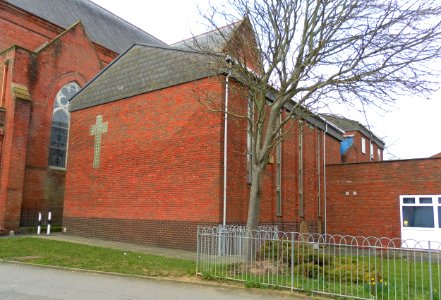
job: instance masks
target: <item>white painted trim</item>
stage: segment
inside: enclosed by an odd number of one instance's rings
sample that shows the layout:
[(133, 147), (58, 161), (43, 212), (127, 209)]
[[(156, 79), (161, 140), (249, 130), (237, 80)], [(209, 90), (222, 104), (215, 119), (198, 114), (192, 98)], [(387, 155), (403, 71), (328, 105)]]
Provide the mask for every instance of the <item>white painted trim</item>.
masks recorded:
[[(430, 247), (428, 241), (434, 241), (438, 246), (441, 242), (441, 230), (439, 221), (441, 217), (438, 213), (438, 208), (441, 207), (440, 198), (441, 200), (441, 195), (402, 195), (399, 197), (400, 205), (400, 219), (401, 237), (403, 241), (407, 241), (402, 247), (417, 248), (422, 248), (426, 249)], [(404, 226), (403, 213), (403, 207), (433, 207), (433, 218), (434, 226), (433, 228), (423, 227), (410, 227)], [(415, 198), (415, 203), (403, 203), (403, 198)], [(420, 203), (420, 198), (432, 198), (432, 203)]]

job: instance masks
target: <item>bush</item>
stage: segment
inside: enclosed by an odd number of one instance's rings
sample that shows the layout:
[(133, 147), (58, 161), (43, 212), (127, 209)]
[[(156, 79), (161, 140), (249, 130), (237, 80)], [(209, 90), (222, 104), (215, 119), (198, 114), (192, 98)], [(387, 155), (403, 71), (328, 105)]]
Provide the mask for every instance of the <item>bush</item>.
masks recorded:
[(344, 256), (329, 254), (325, 253), (319, 249), (315, 249), (311, 243), (305, 242), (297, 242), (273, 240), (268, 240), (263, 244), (258, 253), (258, 260), (265, 261), (281, 262), (287, 267), (291, 267), (292, 263), (296, 274), (302, 274), (307, 278), (313, 279), (324, 278), (328, 281), (355, 284), (361, 284), (369, 287), (369, 289), (377, 289), (385, 284), (381, 276), (381, 272), (375, 272), (369, 268), (369, 265), (361, 263), (355, 258), (351, 256)]
[(258, 259), (263, 260), (269, 259), (270, 260), (283, 261), (287, 266), (304, 264), (306, 263), (310, 263), (321, 266), (330, 265), (332, 261), (332, 256), (314, 248), (312, 244), (305, 242), (296, 242), (273, 240), (269, 240), (264, 243), (259, 252)]

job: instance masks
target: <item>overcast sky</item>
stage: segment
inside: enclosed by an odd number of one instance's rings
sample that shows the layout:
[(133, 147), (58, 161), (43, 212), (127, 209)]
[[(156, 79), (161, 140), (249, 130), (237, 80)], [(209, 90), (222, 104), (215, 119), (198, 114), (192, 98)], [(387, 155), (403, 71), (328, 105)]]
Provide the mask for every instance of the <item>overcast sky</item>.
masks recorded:
[[(428, 157), (441, 152), (441, 91), (438, 91), (427, 100), (419, 98), (418, 96), (400, 99), (393, 107), (388, 107), (385, 112), (378, 109), (367, 109), (368, 121), (372, 131), (386, 142), (385, 159), (394, 157), (399, 159), (418, 158)], [(149, 0), (145, 1), (135, 0), (93, 0), (94, 2), (158, 38), (168, 44), (205, 32), (207, 28), (199, 16), (197, 6), (205, 10), (209, 0)], [(364, 116), (354, 113), (349, 113), (348, 117), (356, 120), (363, 124), (367, 124)], [(336, 108), (336, 112), (343, 110)]]

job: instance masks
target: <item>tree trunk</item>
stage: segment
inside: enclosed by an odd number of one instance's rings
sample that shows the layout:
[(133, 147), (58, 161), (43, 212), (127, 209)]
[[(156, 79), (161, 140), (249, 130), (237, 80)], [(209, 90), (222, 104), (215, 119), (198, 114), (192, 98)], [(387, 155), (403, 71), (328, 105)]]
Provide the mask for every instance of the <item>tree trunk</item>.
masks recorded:
[(256, 242), (253, 237), (253, 230), (257, 230), (259, 223), (260, 210), (261, 190), (261, 180), (263, 173), (264, 169), (257, 165), (253, 165), (251, 188), (249, 202), (249, 206), (247, 224), (247, 228), (249, 232), (245, 235), (246, 237), (243, 244), (243, 260), (250, 262), (255, 261), (258, 250)]
[(261, 192), (261, 181), (264, 169), (259, 166), (253, 166), (253, 171), (252, 175), (251, 188), (249, 202), (249, 206), (247, 224), (247, 230), (256, 230), (259, 224)]

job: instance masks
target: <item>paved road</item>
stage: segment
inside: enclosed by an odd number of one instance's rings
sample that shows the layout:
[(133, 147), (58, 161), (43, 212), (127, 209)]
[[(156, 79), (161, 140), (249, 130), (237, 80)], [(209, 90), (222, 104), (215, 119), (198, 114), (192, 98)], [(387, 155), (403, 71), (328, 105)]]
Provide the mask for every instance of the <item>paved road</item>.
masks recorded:
[(276, 295), (261, 295), (254, 293), (250, 290), (243, 290), (234, 288), (206, 286), (196, 284), (182, 283), (150, 279), (142, 279), (73, 271), (3, 263), (0, 263), (0, 300), (39, 300), (72, 299), (79, 300), (148, 299), (207, 299), (211, 300), (232, 299), (251, 299), (255, 300), (272, 299), (286, 299), (288, 298)]

